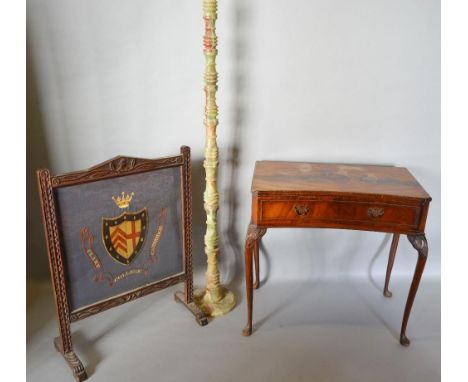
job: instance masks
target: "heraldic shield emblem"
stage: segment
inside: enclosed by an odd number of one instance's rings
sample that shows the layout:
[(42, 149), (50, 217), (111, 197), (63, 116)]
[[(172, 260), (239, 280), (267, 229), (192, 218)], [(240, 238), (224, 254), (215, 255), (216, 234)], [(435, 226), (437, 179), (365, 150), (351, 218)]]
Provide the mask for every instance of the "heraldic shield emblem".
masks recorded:
[[(135, 259), (141, 250), (146, 238), (148, 223), (148, 216), (147, 209), (144, 208), (136, 212), (132, 212), (126, 211), (114, 218), (102, 218), (102, 237), (106, 250), (110, 256), (121, 264), (128, 265)], [(113, 199), (120, 208), (127, 208), (132, 197), (122, 195), (122, 198)], [(124, 197), (126, 202), (124, 204)]]

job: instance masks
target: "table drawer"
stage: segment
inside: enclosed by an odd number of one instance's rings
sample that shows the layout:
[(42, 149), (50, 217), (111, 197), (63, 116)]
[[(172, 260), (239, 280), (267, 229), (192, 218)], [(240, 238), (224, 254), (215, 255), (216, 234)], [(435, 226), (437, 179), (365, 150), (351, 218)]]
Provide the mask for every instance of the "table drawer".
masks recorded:
[(259, 215), (260, 224), (283, 225), (283, 224), (305, 226), (311, 226), (320, 225), (320, 223), (345, 224), (355, 223), (357, 225), (390, 226), (399, 225), (397, 226), (417, 227), (420, 214), (420, 207), (415, 205), (410, 206), (393, 204), (351, 201), (293, 200), (262, 200), (260, 204)]

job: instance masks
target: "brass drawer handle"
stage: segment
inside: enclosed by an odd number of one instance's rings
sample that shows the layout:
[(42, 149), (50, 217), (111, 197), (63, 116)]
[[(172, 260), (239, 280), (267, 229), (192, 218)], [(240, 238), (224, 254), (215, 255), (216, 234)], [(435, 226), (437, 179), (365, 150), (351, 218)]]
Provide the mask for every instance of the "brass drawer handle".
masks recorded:
[(379, 207), (370, 207), (369, 209), (368, 207), (367, 214), (370, 218), (371, 217), (375, 218), (380, 217), (384, 215), (384, 209)]
[(304, 205), (296, 205), (298, 206), (294, 206), (295, 211), (297, 215), (301, 216), (306, 215), (308, 214), (309, 210), (308, 206)]

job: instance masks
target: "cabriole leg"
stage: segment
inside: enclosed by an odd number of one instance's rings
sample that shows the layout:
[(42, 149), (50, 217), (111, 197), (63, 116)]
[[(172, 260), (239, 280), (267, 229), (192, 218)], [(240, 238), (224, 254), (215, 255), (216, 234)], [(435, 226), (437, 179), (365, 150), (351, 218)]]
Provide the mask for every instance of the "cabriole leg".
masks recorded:
[(400, 236), (401, 235), (397, 233), (393, 235), (393, 239), (391, 245), (388, 262), (386, 274), (384, 290), (383, 293), (385, 297), (391, 297), (392, 295), (388, 288), (393, 267), (397, 249), (399, 241)]
[(245, 336), (250, 336), (252, 332), (252, 320), (253, 298), (253, 290), (252, 261), (252, 244), (248, 243), (248, 238), (245, 246), (245, 250), (244, 254), (245, 258), (245, 274), (246, 286), (247, 308), (248, 309), (247, 316), (247, 323), (244, 329), (242, 334)]
[(400, 340), (401, 345), (405, 346), (409, 346), (410, 342), (406, 335), (406, 331), (407, 325), (413, 304), (419, 285), (424, 269), (428, 254), (428, 247), (426, 238), (424, 234), (420, 234), (416, 235), (408, 235), (408, 239), (412, 245), (418, 252), (418, 258), (412, 283), (409, 292), (405, 308), (402, 325), (401, 329)]
[(266, 231), (266, 229), (258, 229), (259, 233), (258, 234), (258, 238), (254, 243), (253, 248), (253, 252), (255, 267), (255, 276), (254, 289), (258, 289), (260, 286), (260, 271), (259, 254), (259, 250), (261, 238), (265, 235)]
[(252, 322), (253, 300), (253, 258), (255, 250), (254, 249), (256, 242), (258, 248), (258, 240), (265, 234), (266, 230), (257, 227), (251, 223), (248, 228), (245, 245), (245, 249), (244, 253), (245, 259), (245, 272), (246, 286), (247, 306), (248, 310), (247, 315), (247, 323), (243, 331), (243, 336), (250, 336), (252, 332)]

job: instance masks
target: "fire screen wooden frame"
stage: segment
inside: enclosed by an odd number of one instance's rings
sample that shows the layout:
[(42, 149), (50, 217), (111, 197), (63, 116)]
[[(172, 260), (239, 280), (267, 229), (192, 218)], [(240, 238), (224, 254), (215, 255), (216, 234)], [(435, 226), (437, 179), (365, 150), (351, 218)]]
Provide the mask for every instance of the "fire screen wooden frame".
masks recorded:
[[(182, 146), (180, 150), (181, 155), (156, 159), (147, 159), (119, 156), (86, 170), (54, 176), (48, 169), (41, 169), (37, 171), (37, 176), (52, 284), (60, 334), (54, 341), (55, 347), (64, 357), (71, 368), (76, 380), (81, 381), (86, 379), (87, 375), (82, 363), (74, 352), (71, 333), (71, 323), (176, 284), (184, 282), (184, 292), (176, 292), (175, 299), (185, 305), (194, 315), (198, 323), (203, 326), (208, 323), (207, 319), (193, 301), (192, 246), (191, 240), (192, 232), (191, 178), (190, 147)], [(57, 203), (57, 190), (64, 187), (82, 185), (130, 175), (153, 172), (164, 169), (180, 167), (181, 223), (181, 240), (183, 272), (168, 276), (162, 279), (74, 310), (70, 309), (69, 286), (67, 280), (67, 269), (65, 265), (67, 254), (64, 250), (62, 228)]]

